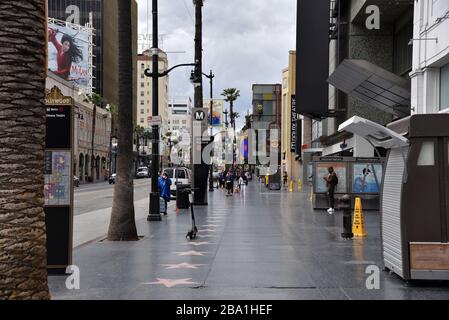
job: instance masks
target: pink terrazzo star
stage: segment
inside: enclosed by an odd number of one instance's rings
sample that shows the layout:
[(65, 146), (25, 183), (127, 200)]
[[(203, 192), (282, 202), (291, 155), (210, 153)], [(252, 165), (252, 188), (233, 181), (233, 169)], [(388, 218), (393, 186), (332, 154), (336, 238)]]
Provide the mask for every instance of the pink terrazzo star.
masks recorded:
[(165, 269), (198, 269), (198, 267), (202, 266), (206, 266), (203, 264), (194, 264), (186, 263), (183, 263), (179, 264), (169, 264), (161, 265), (167, 268)]
[(192, 250), (193, 251), (180, 252), (176, 252), (174, 253), (178, 255), (179, 256), (202, 256), (207, 252), (199, 252)]
[(183, 279), (158, 279), (160, 278), (156, 279), (158, 280), (157, 282), (141, 283), (144, 285), (163, 285), (167, 288), (171, 288), (178, 285), (197, 285), (198, 283), (190, 281), (192, 280), (191, 278)]

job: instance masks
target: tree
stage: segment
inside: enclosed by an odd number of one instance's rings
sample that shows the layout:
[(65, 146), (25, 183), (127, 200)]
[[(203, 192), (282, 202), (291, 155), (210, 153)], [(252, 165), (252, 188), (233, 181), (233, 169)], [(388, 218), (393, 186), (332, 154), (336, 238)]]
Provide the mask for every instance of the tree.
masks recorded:
[(114, 104), (108, 104), (106, 108), (109, 113), (110, 113), (111, 117), (111, 127), (110, 125), (111, 130), (110, 134), (109, 151), (109, 175), (113, 174), (112, 173), (112, 150), (113, 138), (116, 138), (116, 129), (115, 127), (117, 122), (118, 110), (117, 106)]
[(118, 148), (117, 173), (111, 217), (108, 233), (108, 240), (113, 241), (137, 241), (138, 238), (135, 221), (134, 199), (133, 150), (133, 89), (132, 82), (133, 76), (132, 35), (131, 0), (118, 0), (118, 23), (119, 29), (118, 34), (119, 60), (119, 97), (118, 120)]
[(93, 104), (92, 128), (91, 141), (91, 174), (90, 178), (92, 182), (95, 180), (94, 175), (94, 170), (96, 165), (95, 152), (95, 143), (96, 125), (97, 107), (101, 106), (102, 102), (103, 104), (103, 99), (100, 94), (94, 93), (92, 95), (87, 97), (87, 101)]
[(0, 1), (0, 183), (0, 299), (49, 299), (46, 264), (46, 237), (44, 203), (44, 160), (46, 111), (44, 101), (45, 96), (46, 62), (46, 29), (45, 0)]
[(227, 88), (229, 89), (224, 89), (223, 94), (221, 95), (225, 97), (225, 101), (230, 103), (230, 108), (231, 124), (233, 128), (234, 139), (233, 154), (233, 167), (234, 169), (236, 159), (235, 158), (235, 149), (236, 139), (235, 141), (236, 133), (236, 126), (235, 119), (238, 117), (235, 117), (239, 114), (234, 112), (234, 103), (240, 96), (240, 91), (235, 88)]

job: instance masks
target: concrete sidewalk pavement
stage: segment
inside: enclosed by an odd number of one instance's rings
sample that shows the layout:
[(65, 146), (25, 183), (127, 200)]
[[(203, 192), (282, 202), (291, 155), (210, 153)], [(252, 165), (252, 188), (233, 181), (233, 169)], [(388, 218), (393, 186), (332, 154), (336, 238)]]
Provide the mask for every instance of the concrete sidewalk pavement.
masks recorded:
[[(368, 235), (366, 239), (345, 240), (341, 238), (342, 216), (339, 212), (331, 216), (324, 211), (312, 211), (308, 190), (302, 193), (276, 192), (259, 192), (259, 183), (253, 182), (241, 193), (227, 199), (222, 191), (210, 192), (209, 207), (195, 207), (199, 236), (196, 241), (190, 242), (184, 237), (191, 226), (190, 211), (185, 210), (176, 215), (173, 208), (162, 222), (150, 222), (140, 219), (137, 224), (139, 234), (143, 236), (142, 241), (134, 242), (112, 243), (107, 241), (90, 243), (74, 251), (74, 263), (80, 268), (81, 290), (68, 291), (65, 286), (65, 277), (50, 277), (50, 286), (53, 299), (140, 299), (201, 300), (222, 299), (226, 300), (333, 299), (449, 299), (449, 286), (445, 283), (407, 284), (393, 274), (380, 271), (380, 289), (369, 290), (365, 284), (369, 275), (365, 273), (367, 266), (375, 266), (382, 270), (380, 238), (380, 220), (378, 212), (365, 212), (365, 221)], [(146, 215), (147, 209), (143, 203), (135, 205), (137, 215)]]

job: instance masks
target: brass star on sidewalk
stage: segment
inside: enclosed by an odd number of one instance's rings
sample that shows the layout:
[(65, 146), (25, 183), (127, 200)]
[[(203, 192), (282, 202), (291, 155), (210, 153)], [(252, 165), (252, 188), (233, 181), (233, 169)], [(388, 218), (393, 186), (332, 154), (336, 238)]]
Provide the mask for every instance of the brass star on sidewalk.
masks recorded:
[(144, 285), (163, 285), (167, 288), (171, 288), (178, 285), (195, 285), (199, 283), (194, 282), (190, 281), (192, 280), (191, 278), (181, 279), (162, 279), (158, 278), (157, 280), (159, 281), (155, 282), (141, 283)]
[(186, 263), (183, 263), (179, 264), (168, 264), (162, 265), (162, 266), (166, 267), (167, 271), (169, 269), (198, 269), (198, 267), (202, 266), (206, 266), (203, 264), (194, 264)]
[(199, 252), (192, 250), (193, 251), (180, 252), (176, 252), (174, 253), (178, 255), (179, 256), (202, 256), (207, 252)]

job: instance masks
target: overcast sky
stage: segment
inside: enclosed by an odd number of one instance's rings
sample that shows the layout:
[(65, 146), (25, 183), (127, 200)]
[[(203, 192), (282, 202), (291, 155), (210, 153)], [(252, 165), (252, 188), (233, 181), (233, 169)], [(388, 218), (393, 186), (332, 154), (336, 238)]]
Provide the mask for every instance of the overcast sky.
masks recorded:
[[(203, 9), (203, 72), (208, 73), (211, 68), (216, 76), (214, 80), (214, 98), (221, 98), (222, 89), (234, 87), (241, 91), (241, 96), (235, 105), (241, 116), (238, 122), (238, 127), (242, 126), (244, 116), (251, 107), (252, 99), (252, 84), (263, 83), (280, 83), (282, 70), (288, 66), (288, 50), (295, 50), (296, 36), (296, 0), (206, 0)], [(160, 47), (165, 51), (170, 52), (185, 51), (185, 53), (168, 53), (170, 67), (182, 63), (190, 63), (194, 61), (194, 8), (192, 0), (159, 0), (159, 34), (163, 36), (163, 41)], [(189, 96), (193, 98), (193, 86), (189, 81), (191, 68), (174, 70), (170, 75), (170, 97), (177, 96)], [(152, 23), (151, 0), (137, 0), (139, 7), (139, 32), (141, 41), (147, 33), (152, 34)], [(204, 97), (209, 99), (209, 84), (208, 79), (204, 78)], [(142, 42), (138, 49), (142, 52)]]

